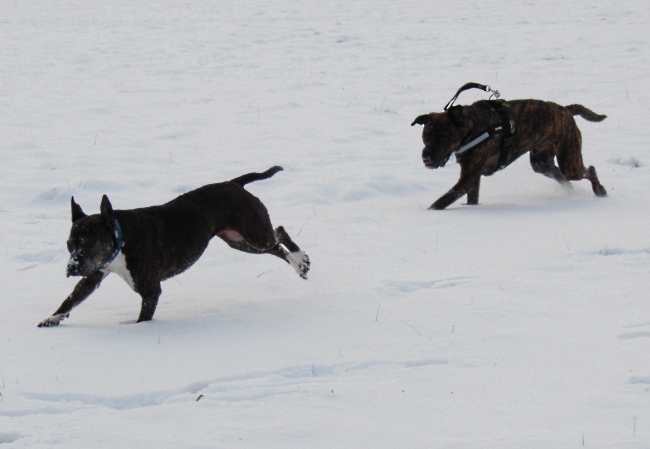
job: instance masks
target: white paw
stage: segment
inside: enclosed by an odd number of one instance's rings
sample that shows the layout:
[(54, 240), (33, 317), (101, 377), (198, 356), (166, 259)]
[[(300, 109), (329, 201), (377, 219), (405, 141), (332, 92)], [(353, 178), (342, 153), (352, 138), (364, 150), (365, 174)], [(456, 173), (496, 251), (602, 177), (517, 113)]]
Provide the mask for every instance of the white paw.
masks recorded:
[(290, 253), (289, 252), (288, 257), (291, 265), (296, 271), (301, 278), (307, 279), (307, 274), (310, 268), (310, 261), (308, 255), (301, 251)]
[(38, 324), (38, 327), (50, 327), (59, 325), (62, 320), (69, 316), (69, 314), (56, 314), (42, 321)]

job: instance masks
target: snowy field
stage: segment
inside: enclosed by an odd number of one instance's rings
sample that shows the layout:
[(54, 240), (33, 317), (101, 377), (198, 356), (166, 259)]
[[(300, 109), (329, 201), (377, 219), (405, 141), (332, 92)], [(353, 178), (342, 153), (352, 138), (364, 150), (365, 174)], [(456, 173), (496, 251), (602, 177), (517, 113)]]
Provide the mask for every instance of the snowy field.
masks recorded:
[[(650, 7), (646, 1), (436, 2), (158, 1), (3, 1), (0, 5), (0, 250), (0, 448), (434, 448), (452, 449), (650, 448), (650, 153)], [(78, 278), (65, 278), (71, 195), (90, 213), (98, 212), (102, 194), (107, 194), (117, 210), (159, 204), (193, 188), (277, 165), (286, 171), (247, 187), (267, 205), (275, 226), (283, 225), (313, 260), (309, 281), (302, 280), (278, 258), (239, 253), (215, 238), (201, 260), (187, 272), (166, 282), (154, 321), (135, 325), (141, 298), (114, 274), (58, 328), (36, 328), (68, 296)], [(417, 115), (441, 109), (461, 85), (469, 81), (492, 85), (505, 99), (536, 98), (564, 104), (579, 103), (608, 117), (602, 124), (576, 119), (582, 132), (585, 164), (594, 165), (610, 196), (596, 199), (587, 180), (567, 190), (531, 170), (527, 157), (482, 182), (480, 206), (466, 207), (464, 198), (442, 212), (426, 208), (456, 182), (460, 169), (452, 159), (443, 169), (426, 170), (420, 161), (422, 128), (409, 126)], [(461, 105), (487, 97), (481, 91), (463, 93)]]

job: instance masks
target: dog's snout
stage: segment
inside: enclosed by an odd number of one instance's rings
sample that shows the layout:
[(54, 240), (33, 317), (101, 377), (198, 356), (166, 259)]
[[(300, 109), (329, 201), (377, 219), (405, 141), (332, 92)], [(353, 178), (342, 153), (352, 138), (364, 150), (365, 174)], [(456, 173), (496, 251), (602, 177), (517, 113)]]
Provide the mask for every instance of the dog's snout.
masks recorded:
[(79, 253), (74, 253), (76, 254), (72, 254), (68, 262), (66, 269), (66, 275), (67, 277), (80, 275), (79, 274), (80, 264), (80, 262), (78, 258)]
[(77, 268), (70, 265), (68, 265), (66, 269), (66, 277), (69, 277), (78, 275)]
[(433, 160), (431, 156), (431, 152), (429, 148), (424, 148), (422, 152), (422, 159), (425, 166), (429, 168), (432, 168), (434, 164), (433, 165)]

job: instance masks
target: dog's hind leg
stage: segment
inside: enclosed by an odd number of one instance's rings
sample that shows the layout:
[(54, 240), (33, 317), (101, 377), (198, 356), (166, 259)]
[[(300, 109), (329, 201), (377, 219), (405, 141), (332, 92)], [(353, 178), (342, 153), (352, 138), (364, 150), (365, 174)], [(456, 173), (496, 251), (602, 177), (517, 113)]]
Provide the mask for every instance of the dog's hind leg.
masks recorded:
[(591, 166), (585, 168), (582, 157), (581, 148), (582, 141), (579, 129), (575, 126), (574, 131), (566, 137), (565, 144), (558, 153), (558, 161), (560, 169), (566, 179), (576, 181), (586, 179), (591, 182), (593, 192), (597, 196), (607, 196), (606, 189), (601, 185), (596, 173), (595, 167)]
[(591, 182), (593, 191), (596, 196), (606, 196), (607, 194), (606, 189), (600, 183), (595, 170), (594, 166), (589, 166), (585, 171), (584, 178), (589, 180)]
[(310, 260), (307, 254), (299, 248), (297, 244), (293, 241), (283, 227), (280, 226), (274, 230), (278, 238), (279, 244), (278, 246), (282, 253), (282, 258), (288, 262), (303, 279), (307, 279), (307, 274), (310, 268)]
[(244, 236), (239, 232), (231, 228), (227, 228), (218, 232), (217, 236), (223, 240), (231, 247), (237, 250), (253, 254), (270, 254), (280, 258), (290, 264), (303, 279), (307, 279), (307, 274), (310, 265), (309, 258), (291, 239), (282, 226), (280, 226), (274, 231), (271, 229), (273, 239), (271, 244), (265, 244), (267, 239), (260, 240), (249, 236)]
[(542, 150), (538, 149), (530, 150), (530, 163), (534, 171), (555, 180), (559, 183), (566, 187), (570, 187), (570, 182), (565, 178), (560, 169), (555, 163), (555, 152), (551, 149), (546, 149)]
[(244, 252), (252, 254), (263, 254), (267, 252), (278, 244), (278, 239), (274, 233), (272, 228), (269, 224), (269, 232), (247, 232), (245, 235), (240, 231), (230, 227), (227, 227), (217, 232), (216, 235), (228, 244), (232, 248)]

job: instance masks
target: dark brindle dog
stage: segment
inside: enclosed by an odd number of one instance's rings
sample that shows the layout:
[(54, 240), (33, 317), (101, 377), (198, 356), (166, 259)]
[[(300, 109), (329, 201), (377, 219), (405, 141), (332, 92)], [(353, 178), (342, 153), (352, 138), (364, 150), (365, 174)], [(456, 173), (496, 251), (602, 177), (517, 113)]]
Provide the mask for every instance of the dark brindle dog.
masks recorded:
[[(498, 100), (477, 101), (469, 106), (452, 106), (444, 112), (421, 115), (412, 123), (424, 125), (422, 138), (425, 145), (422, 155), (425, 166), (432, 169), (444, 166), (453, 153), (462, 168), (459, 181), (445, 194), (432, 204), (431, 209), (444, 209), (464, 195), (468, 196), (467, 204), (476, 205), (479, 199), (480, 177), (490, 175), (510, 164), (530, 150), (530, 160), (533, 170), (568, 186), (571, 180), (588, 179), (596, 196), (606, 196), (606, 189), (600, 184), (594, 166), (584, 167), (581, 152), (581, 135), (573, 116), (578, 115), (589, 121), (596, 122), (602, 121), (606, 116), (597, 114), (581, 105), (576, 104), (564, 107), (554, 103), (537, 100), (518, 100), (505, 102)], [(483, 141), (472, 147), (482, 133), (496, 127), (500, 132), (492, 133)]]
[(143, 299), (138, 322), (152, 320), (161, 291), (161, 281), (183, 272), (199, 259), (212, 237), (218, 236), (235, 249), (254, 254), (269, 253), (288, 262), (302, 278), (306, 279), (310, 264), (308, 256), (294, 243), (282, 227), (273, 229), (267, 210), (260, 200), (245, 190), (243, 186), (251, 182), (269, 178), (283, 168), (275, 166), (263, 173), (250, 173), (226, 182), (207, 185), (184, 194), (163, 205), (129, 210), (114, 210), (105, 194), (101, 203), (101, 214), (87, 216), (72, 197), (72, 227), (67, 244), (70, 255), (66, 276), (83, 276), (72, 292), (53, 315), (40, 323), (39, 327), (57, 326), (78, 305), (97, 289), (102, 281), (109, 273), (114, 272), (124, 279)]

